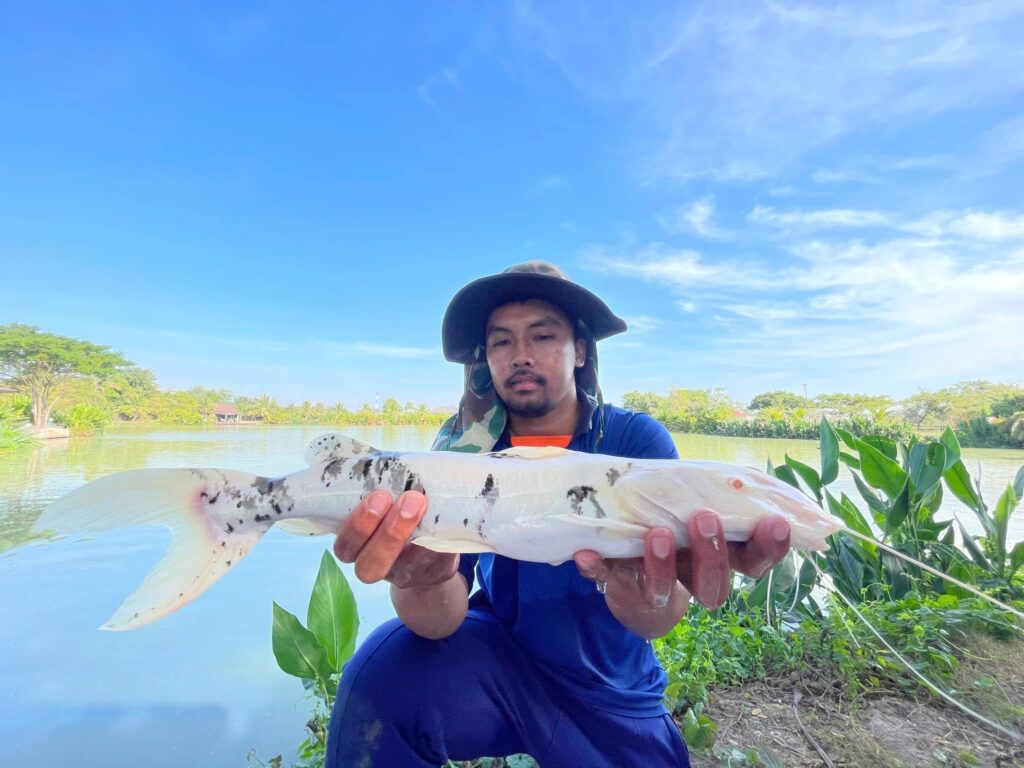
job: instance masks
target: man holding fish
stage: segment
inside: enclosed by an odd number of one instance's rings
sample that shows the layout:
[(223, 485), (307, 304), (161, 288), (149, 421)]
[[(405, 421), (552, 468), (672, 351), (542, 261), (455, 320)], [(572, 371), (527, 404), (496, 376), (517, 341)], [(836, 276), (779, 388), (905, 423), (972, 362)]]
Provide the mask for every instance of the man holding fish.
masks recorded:
[[(710, 608), (722, 604), (728, 593), (732, 569), (759, 578), (789, 551), (790, 528), (782, 516), (763, 518), (746, 543), (727, 543), (717, 514), (709, 509), (694, 512), (688, 522), (690, 546), (679, 551), (672, 531), (655, 527), (646, 534), (642, 558), (608, 560), (591, 551), (577, 551), (573, 562), (557, 566), (513, 560), (496, 555), (436, 552), (408, 543), (430, 506), (424, 494), (410, 489), (396, 498), (379, 489), (365, 498), (341, 526), (333, 549), (340, 560), (355, 564), (356, 576), (365, 582), (388, 581), (397, 618), (379, 627), (361, 646), (343, 673), (329, 732), (327, 766), (441, 766), (445, 761), (525, 752), (545, 768), (561, 766), (689, 766), (686, 748), (661, 699), (666, 679), (647, 640), (666, 634), (684, 615), (691, 597)], [(466, 386), (458, 413), (443, 426), (433, 448), (484, 453), (524, 447), (547, 447), (641, 459), (679, 458), (669, 433), (651, 417), (603, 404), (597, 381), (596, 341), (626, 330), (626, 325), (598, 297), (546, 262), (528, 262), (468, 284), (453, 297), (441, 325), (445, 358), (466, 365)], [(592, 489), (579, 487), (580, 501)]]

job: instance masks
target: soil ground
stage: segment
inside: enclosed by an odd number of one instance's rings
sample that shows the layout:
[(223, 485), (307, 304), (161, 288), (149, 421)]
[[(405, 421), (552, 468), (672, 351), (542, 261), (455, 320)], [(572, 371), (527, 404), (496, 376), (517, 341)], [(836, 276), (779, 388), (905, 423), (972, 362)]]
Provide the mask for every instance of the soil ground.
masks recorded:
[[(705, 711), (719, 727), (713, 753), (690, 755), (694, 768), (716, 768), (730, 764), (723, 755), (735, 750), (761, 749), (787, 768), (852, 767), (905, 768), (979, 766), (995, 768), (1024, 768), (1024, 745), (986, 727), (958, 709), (923, 690), (919, 695), (894, 690), (863, 693), (852, 702), (842, 693), (839, 681), (814, 672), (795, 673), (714, 692)], [(952, 685), (960, 692), (957, 697), (981, 712), (1019, 730), (1024, 723), (1024, 652), (1020, 643), (1004, 643), (983, 637), (972, 639), (971, 655), (958, 670)], [(732, 765), (751, 765), (738, 759)], [(754, 765), (772, 765), (767, 760)]]

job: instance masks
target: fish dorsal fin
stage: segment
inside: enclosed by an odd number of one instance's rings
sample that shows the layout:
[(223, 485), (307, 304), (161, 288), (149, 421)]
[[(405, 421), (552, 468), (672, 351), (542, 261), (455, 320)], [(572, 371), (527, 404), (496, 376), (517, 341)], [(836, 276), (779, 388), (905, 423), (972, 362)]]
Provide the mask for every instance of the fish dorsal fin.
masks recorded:
[(575, 452), (556, 446), (518, 446), (487, 454), (491, 457), (496, 458), (541, 459), (552, 458), (569, 455)]
[(305, 460), (308, 466), (315, 466), (343, 458), (352, 458), (375, 452), (375, 448), (365, 443), (350, 437), (333, 433), (329, 433), (313, 440), (306, 449)]

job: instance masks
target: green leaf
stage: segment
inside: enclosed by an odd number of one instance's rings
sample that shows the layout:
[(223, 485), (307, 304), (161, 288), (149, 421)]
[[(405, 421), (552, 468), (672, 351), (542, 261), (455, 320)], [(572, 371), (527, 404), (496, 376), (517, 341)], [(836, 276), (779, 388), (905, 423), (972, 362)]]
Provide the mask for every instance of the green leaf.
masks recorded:
[(826, 489), (825, 494), (829, 511), (835, 516), (841, 519), (846, 526), (870, 538), (874, 537), (872, 530), (861, 513), (845, 494), (842, 494), (842, 501), (837, 501)]
[(907, 481), (907, 474), (899, 464), (870, 443), (860, 439), (858, 446), (862, 472), (865, 480), (871, 485), (882, 490), (889, 498), (894, 499), (899, 495)]
[(1017, 507), (1018, 501), (1013, 485), (1008, 484), (997, 502), (993, 515), (995, 526), (995, 539), (993, 543), (996, 548), (998, 561), (997, 568), (1001, 568), (1005, 560), (1007, 532), (1009, 518)]
[(959, 520), (956, 521), (959, 528), (964, 546), (966, 548), (972, 559), (978, 566), (987, 571), (993, 568), (992, 564), (982, 551), (971, 534), (970, 534)]
[(856, 438), (848, 431), (844, 429), (836, 427), (835, 432), (846, 446), (852, 450), (856, 450)]
[(819, 427), (819, 446), (821, 461), (821, 485), (827, 485), (836, 480), (838, 476), (839, 446), (839, 439), (835, 431), (826, 419), (822, 417)]
[(951, 467), (944, 472), (943, 477), (949, 490), (968, 507), (979, 514), (979, 519), (987, 511), (962, 460), (957, 460)]
[(1014, 489), (1018, 499), (1024, 498), (1024, 466), (1021, 466), (1017, 473), (1013, 482)]
[(859, 459), (848, 453), (840, 451), (839, 458), (842, 462), (852, 469), (860, 471), (861, 467)]
[(330, 672), (326, 651), (311, 631), (302, 626), (298, 618), (274, 602), (273, 613), (272, 649), (279, 666), (284, 672), (300, 678), (317, 679), (327, 685)]
[(855, 484), (862, 497), (864, 498), (872, 512), (876, 520), (884, 519), (887, 509), (884, 503), (857, 474), (853, 474)]
[(774, 476), (800, 490), (800, 486), (796, 476), (791, 468), (786, 465), (780, 465), (774, 469)]
[(950, 469), (960, 458), (960, 444), (955, 434), (951, 428), (947, 426), (943, 433), (939, 438), (939, 442), (944, 446), (946, 453), (944, 471)]
[(324, 551), (318, 574), (310, 598), (307, 614), (308, 627), (326, 650), (329, 664), (334, 673), (340, 672), (341, 666), (353, 653), (359, 626), (359, 621), (355, 599), (345, 577), (331, 553)]
[(891, 534), (901, 525), (906, 518), (910, 508), (909, 495), (909, 483), (906, 483), (893, 501), (886, 514), (886, 531)]
[(821, 482), (818, 474), (816, 470), (809, 466), (792, 458), (787, 454), (785, 458), (786, 465), (794, 471), (805, 482), (816, 498), (819, 503), (822, 501), (821, 488)]
[(1016, 572), (1024, 563), (1024, 541), (1023, 541), (1016, 544), (1011, 551), (1010, 556), (1010, 569), (1007, 575), (1007, 581), (1011, 580)]
[(894, 440), (877, 435), (872, 435), (864, 435), (858, 442), (858, 449), (861, 443), (867, 443), (877, 450), (892, 461), (897, 461), (898, 453), (898, 449), (897, 444)]
[(933, 442), (927, 444), (917, 443), (911, 448), (909, 460), (910, 478), (918, 498), (922, 498), (930, 494), (935, 485), (940, 482), (945, 469), (946, 449), (941, 443)]

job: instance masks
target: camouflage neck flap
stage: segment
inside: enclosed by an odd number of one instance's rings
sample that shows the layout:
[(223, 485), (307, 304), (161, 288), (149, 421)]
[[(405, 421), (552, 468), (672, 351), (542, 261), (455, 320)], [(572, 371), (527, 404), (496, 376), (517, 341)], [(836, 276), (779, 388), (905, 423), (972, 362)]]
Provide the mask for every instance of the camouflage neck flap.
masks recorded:
[[(503, 433), (507, 423), (506, 408), (495, 391), (483, 346), (478, 345), (474, 353), (474, 359), (465, 364), (464, 393), (457, 412), (443, 424), (432, 446), (432, 450), (443, 450), (474, 453), (490, 452)], [(584, 337), (587, 343), (587, 356), (583, 366), (575, 371), (577, 389), (581, 396), (586, 398), (584, 416), (591, 422), (603, 404), (602, 396), (597, 381), (598, 366), (596, 345), (584, 328)]]

